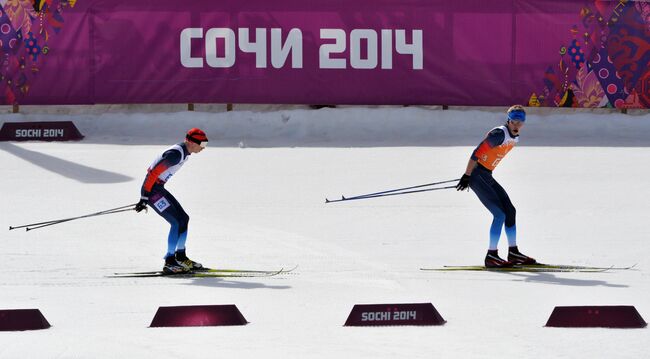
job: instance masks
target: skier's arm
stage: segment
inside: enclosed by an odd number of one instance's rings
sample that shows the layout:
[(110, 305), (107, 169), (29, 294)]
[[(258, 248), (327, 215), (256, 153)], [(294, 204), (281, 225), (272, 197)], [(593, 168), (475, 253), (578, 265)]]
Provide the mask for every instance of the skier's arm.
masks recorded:
[(463, 191), (469, 187), (469, 182), (472, 171), (473, 171), (477, 164), (476, 160), (472, 158), (470, 158), (467, 165), (465, 173), (464, 173), (455, 188), (459, 191)]
[(477, 161), (474, 159), (470, 158), (469, 160), (466, 168), (465, 175), (470, 176), (471, 176), (472, 173), (477, 164)]

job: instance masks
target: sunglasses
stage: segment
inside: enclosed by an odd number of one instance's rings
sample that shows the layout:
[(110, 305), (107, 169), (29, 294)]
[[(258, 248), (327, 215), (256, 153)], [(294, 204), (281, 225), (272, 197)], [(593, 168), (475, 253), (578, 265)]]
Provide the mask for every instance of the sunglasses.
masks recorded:
[(190, 141), (199, 145), (200, 147), (205, 148), (207, 147), (207, 142), (208, 144), (207, 138), (205, 141), (201, 141), (197, 139), (187, 136), (186, 135), (186, 139)]

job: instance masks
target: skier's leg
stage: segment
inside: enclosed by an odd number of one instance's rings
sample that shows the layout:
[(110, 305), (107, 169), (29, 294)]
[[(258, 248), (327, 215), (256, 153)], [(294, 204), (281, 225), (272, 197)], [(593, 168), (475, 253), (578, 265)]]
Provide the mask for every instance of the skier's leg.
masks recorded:
[(487, 209), (493, 214), (493, 220), (490, 229), (490, 235), (489, 250), (497, 250), (500, 235), (506, 218), (506, 212), (501, 208), (501, 204), (497, 194), (491, 185), (494, 180), (489, 173), (483, 173), (485, 171), (475, 170), (470, 179), (470, 187), (472, 190)]
[(187, 222), (184, 217), (187, 216), (174, 197), (164, 188), (161, 188), (151, 195), (150, 202), (153, 209), (170, 224), (170, 230), (168, 236), (168, 243), (167, 252), (165, 257), (173, 256), (180, 238), (180, 234), (187, 231)]
[(169, 244), (168, 253), (170, 250), (174, 254), (177, 261), (189, 269), (196, 270), (204, 269), (202, 264), (187, 258), (185, 245), (188, 233), (189, 215), (184, 210), (178, 201), (170, 194), (168, 197), (170, 201), (175, 209), (176, 213), (175, 217), (178, 222), (177, 235), (177, 241)]
[(529, 265), (538, 263), (535, 259), (524, 254), (518, 250), (517, 241), (516, 218), (516, 210), (505, 190), (495, 181), (493, 187), (501, 202), (502, 208), (504, 208), (505, 216), (505, 231), (509, 242), (508, 261), (517, 264), (524, 264)]
[(497, 195), (501, 204), (500, 208), (503, 208), (505, 216), (505, 220), (504, 222), (506, 235), (508, 239), (509, 247), (517, 246), (516, 214), (516, 210), (511, 201), (508, 195), (501, 185), (495, 180), (492, 187)]
[(175, 248), (173, 248), (173, 251), (181, 250), (185, 250), (185, 244), (187, 237), (188, 228), (189, 220), (189, 215), (186, 213), (181, 205), (173, 195), (169, 194), (166, 197), (172, 205), (175, 211), (175, 217), (178, 223), (177, 234), (178, 239), (175, 243)]

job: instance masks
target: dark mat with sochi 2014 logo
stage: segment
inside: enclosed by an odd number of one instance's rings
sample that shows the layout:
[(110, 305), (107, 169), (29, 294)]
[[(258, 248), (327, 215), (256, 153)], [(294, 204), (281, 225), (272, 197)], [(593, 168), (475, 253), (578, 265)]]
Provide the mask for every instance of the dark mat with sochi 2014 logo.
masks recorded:
[(72, 121), (53, 121), (51, 122), (5, 122), (0, 129), (0, 141), (77, 141), (84, 138)]
[(408, 304), (358, 304), (354, 306), (344, 326), (391, 326), (414, 325), (418, 326), (427, 325), (444, 325), (446, 322), (431, 303), (410, 303)]

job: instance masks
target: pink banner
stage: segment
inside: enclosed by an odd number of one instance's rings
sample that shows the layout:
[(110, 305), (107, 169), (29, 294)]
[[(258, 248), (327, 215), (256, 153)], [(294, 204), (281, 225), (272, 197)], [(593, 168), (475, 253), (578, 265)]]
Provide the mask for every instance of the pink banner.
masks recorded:
[(142, 103), (233, 103), (505, 105), (520, 103), (535, 106), (599, 107), (650, 107), (650, 72), (647, 65), (650, 59), (650, 8), (643, 3), (608, 1), (515, 1), (507, 0), (450, 2), (439, 0), (295, 1), (196, 1), (183, 3), (169, 0), (146, 2), (119, 0), (54, 0), (33, 11), (23, 11), (21, 18), (5, 3), (0, 23), (3, 38), (2, 50), (7, 60), (2, 72), (4, 89), (0, 94), (4, 103), (43, 104)]

